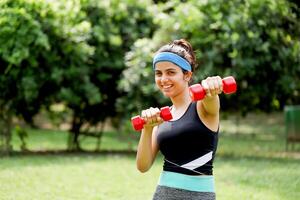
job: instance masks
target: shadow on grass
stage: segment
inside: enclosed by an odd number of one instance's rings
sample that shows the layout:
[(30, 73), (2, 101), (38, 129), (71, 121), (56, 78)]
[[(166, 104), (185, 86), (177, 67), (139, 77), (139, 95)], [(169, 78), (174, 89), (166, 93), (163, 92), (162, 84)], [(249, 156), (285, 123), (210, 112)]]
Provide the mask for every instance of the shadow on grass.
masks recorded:
[[(113, 155), (122, 156), (135, 156), (137, 151), (133, 150), (106, 150), (94, 151), (82, 150), (78, 151), (62, 150), (44, 150), (42, 151), (14, 151), (8, 154), (9, 155), (4, 155), (0, 156), (0, 158), (21, 157), (44, 156), (115, 156)], [(292, 161), (299, 162), (300, 158), (300, 152), (279, 152), (270, 154), (270, 155), (261, 154), (252, 155), (254, 154), (244, 155), (231, 152), (217, 152), (216, 158), (221, 157), (219, 158), (226, 159), (238, 160), (243, 159), (250, 159), (258, 160), (263, 161), (261, 160), (277, 161), (281, 162), (287, 160)]]
[(79, 166), (84, 165), (90, 162), (94, 162), (99, 163), (99, 165), (108, 161), (114, 162), (118, 160), (118, 159), (125, 160), (129, 159), (133, 161), (135, 157), (136, 153), (135, 151), (113, 150), (93, 151), (76, 151), (57, 150), (53, 151), (29, 151), (25, 152), (15, 151), (10, 153), (9, 155), (3, 156), (0, 155), (0, 160), (2, 164), (0, 165), (0, 169), (25, 168), (30, 167), (28, 168), (34, 167), (33, 168), (37, 167), (46, 166)]
[(56, 155), (63, 156), (78, 155), (76, 156), (85, 155), (122, 155), (126, 156), (128, 155), (133, 156), (131, 155), (136, 155), (136, 151), (134, 150), (104, 150), (94, 151), (82, 150), (78, 151), (62, 150), (40, 150), (38, 151), (15, 151), (11, 152), (7, 155), (2, 155), (2, 157), (10, 157), (37, 156), (47, 156)]

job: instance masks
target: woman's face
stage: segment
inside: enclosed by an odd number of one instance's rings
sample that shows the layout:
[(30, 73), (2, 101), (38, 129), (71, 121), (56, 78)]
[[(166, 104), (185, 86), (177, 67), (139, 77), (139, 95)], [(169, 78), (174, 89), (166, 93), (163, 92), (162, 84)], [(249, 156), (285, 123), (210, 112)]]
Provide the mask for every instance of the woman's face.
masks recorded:
[(165, 96), (170, 97), (170, 98), (175, 97), (181, 93), (186, 89), (188, 88), (188, 83), (191, 77), (192, 72), (184, 73), (183, 72), (181, 68), (174, 64), (170, 62), (164, 61), (166, 62), (158, 62), (155, 66), (155, 80), (156, 84)]

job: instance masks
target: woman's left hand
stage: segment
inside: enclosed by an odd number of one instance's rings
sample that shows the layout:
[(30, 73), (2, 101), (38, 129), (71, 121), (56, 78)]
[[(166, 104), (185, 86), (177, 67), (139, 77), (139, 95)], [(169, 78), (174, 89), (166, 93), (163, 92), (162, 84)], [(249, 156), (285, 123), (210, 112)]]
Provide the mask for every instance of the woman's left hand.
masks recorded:
[(222, 93), (223, 89), (223, 85), (222, 80), (220, 76), (215, 76), (211, 77), (207, 77), (206, 79), (202, 80), (201, 84), (206, 93), (206, 97), (213, 97), (217, 95)]

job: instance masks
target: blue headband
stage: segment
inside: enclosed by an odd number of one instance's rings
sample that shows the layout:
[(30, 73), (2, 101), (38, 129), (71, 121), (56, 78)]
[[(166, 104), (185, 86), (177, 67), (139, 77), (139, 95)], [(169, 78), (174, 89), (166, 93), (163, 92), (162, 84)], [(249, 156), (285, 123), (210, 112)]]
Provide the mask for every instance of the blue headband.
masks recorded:
[(192, 67), (191, 66), (187, 60), (174, 53), (168, 52), (163, 52), (156, 54), (153, 60), (153, 69), (155, 69), (155, 67), (156, 63), (164, 61), (172, 62), (174, 64), (185, 70), (190, 71), (192, 71)]

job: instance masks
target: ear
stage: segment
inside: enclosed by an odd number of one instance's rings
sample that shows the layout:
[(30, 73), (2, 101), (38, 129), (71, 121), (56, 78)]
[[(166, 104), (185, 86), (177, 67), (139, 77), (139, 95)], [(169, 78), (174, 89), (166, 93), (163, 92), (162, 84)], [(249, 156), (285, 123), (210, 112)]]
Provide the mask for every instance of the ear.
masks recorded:
[(184, 73), (184, 80), (188, 82), (191, 80), (192, 76), (193, 73), (190, 71), (186, 71), (188, 72)]

